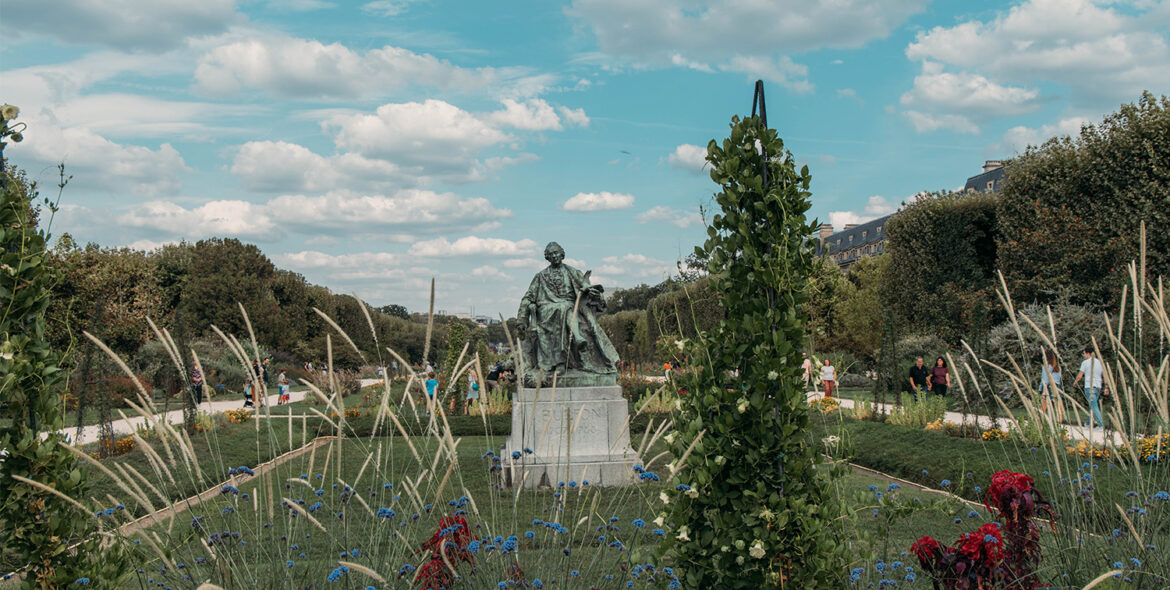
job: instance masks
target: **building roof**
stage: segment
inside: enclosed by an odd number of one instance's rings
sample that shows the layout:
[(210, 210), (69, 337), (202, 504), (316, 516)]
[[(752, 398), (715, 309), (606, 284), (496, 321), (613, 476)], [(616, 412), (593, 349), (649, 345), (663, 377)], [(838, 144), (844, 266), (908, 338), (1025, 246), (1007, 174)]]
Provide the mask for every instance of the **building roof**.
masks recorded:
[(849, 229), (834, 233), (824, 239), (823, 244), (818, 242), (817, 253), (822, 254), (827, 247), (827, 253), (839, 252), (851, 248), (879, 242), (885, 240), (885, 226), (891, 215), (887, 215), (882, 217), (863, 223)]
[(964, 186), (964, 190), (971, 191), (987, 191), (990, 187), (991, 192), (999, 193), (1005, 173), (1005, 168), (1001, 166), (974, 176), (968, 178)]

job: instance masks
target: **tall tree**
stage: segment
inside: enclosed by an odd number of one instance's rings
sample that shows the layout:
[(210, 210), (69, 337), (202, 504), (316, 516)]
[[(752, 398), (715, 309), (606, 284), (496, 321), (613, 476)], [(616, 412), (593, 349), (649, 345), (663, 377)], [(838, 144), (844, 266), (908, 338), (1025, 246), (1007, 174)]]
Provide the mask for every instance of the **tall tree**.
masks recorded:
[(712, 178), (722, 188), (715, 198), (721, 211), (713, 217), (704, 246), (695, 250), (706, 261), (712, 289), (727, 312), (714, 330), (696, 335), (690, 356), (697, 371), (683, 382), (690, 392), (673, 418), (678, 431), (670, 451), (682, 462), (671, 495), (669, 520), (674, 524), (672, 550), (686, 586), (696, 588), (747, 589), (781, 585), (803, 588), (833, 587), (844, 565), (844, 555), (828, 534), (832, 519), (838, 514), (816, 445), (808, 439), (809, 410), (801, 380), (800, 353), (805, 344), (804, 311), (814, 254), (810, 246), (813, 229), (805, 215), (810, 206), (808, 167), (796, 170), (793, 157), (775, 131), (756, 116), (732, 120), (730, 138), (707, 146)]

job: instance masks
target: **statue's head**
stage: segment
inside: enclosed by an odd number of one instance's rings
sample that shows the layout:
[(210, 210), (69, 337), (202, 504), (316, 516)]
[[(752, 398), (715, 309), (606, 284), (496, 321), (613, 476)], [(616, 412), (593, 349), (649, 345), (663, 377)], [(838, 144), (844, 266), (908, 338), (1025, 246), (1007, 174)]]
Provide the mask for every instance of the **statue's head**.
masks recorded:
[(544, 251), (545, 259), (555, 266), (559, 265), (563, 260), (565, 256), (563, 248), (557, 242), (550, 242), (546, 247)]

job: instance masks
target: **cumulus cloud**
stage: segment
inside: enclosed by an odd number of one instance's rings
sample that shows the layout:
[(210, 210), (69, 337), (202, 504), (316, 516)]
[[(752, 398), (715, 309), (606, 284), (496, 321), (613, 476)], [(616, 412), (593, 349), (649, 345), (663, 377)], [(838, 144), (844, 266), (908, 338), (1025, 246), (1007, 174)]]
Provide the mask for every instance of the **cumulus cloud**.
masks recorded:
[(562, 106), (556, 109), (543, 99), (530, 99), (524, 102), (505, 98), (502, 102), (504, 109), (494, 112), (487, 116), (487, 120), (498, 125), (507, 126), (524, 130), (560, 130), (564, 128), (562, 122), (576, 126), (587, 126), (589, 121), (583, 109), (572, 109)]
[(466, 236), (451, 242), (444, 238), (417, 242), (411, 246), (408, 252), (411, 256), (432, 257), (459, 257), (488, 255), (497, 256), (519, 256), (532, 254), (536, 251), (537, 245), (532, 239), (523, 239), (516, 241), (497, 238), (481, 238), (474, 236)]
[(180, 188), (180, 175), (189, 170), (179, 152), (168, 143), (163, 143), (156, 148), (114, 142), (86, 128), (81, 127), (61, 128), (41, 120), (25, 142), (21, 144), (18, 161), (29, 159), (43, 166), (51, 166), (64, 161), (75, 186), (112, 192), (129, 192), (143, 197), (177, 193)]
[(680, 210), (665, 206), (656, 206), (637, 215), (635, 218), (639, 223), (666, 222), (681, 228), (685, 228), (702, 223), (702, 216), (696, 211)]
[(484, 280), (508, 281), (513, 280), (511, 276), (499, 270), (498, 267), (490, 265), (484, 265), (476, 268), (471, 271), (472, 276), (480, 278)]
[(394, 267), (402, 264), (403, 259), (400, 255), (384, 252), (361, 252), (335, 255), (314, 251), (303, 251), (294, 253), (275, 254), (272, 259), (279, 264), (299, 269), (345, 269)]
[(392, 161), (405, 167), (416, 168), (422, 174), (469, 173), (467, 166), (484, 149), (509, 140), (510, 136), (470, 113), (444, 101), (431, 99), (424, 102), (392, 103), (380, 106), (374, 114), (337, 115), (325, 121), (322, 127), (331, 134), (338, 148), (355, 152), (367, 157)]
[(947, 114), (930, 114), (909, 110), (902, 113), (904, 117), (908, 120), (918, 133), (925, 133), (943, 129), (950, 129), (959, 133), (980, 134), (980, 127), (969, 118), (963, 115)]
[(896, 211), (898, 206), (878, 194), (868, 198), (864, 207), (861, 212), (853, 211), (834, 211), (829, 213), (829, 223), (834, 226), (835, 231), (842, 231), (846, 225), (861, 224), (883, 216), (889, 215)]
[(913, 88), (901, 96), (900, 103), (909, 110), (906, 115), (919, 132), (948, 128), (962, 132), (978, 132), (978, 123), (997, 118), (1025, 114), (1038, 110), (1042, 105), (1039, 90), (997, 84), (981, 74), (968, 72), (954, 73), (944, 72), (942, 64), (928, 61), (923, 63), (921, 73), (915, 78)]
[(1170, 46), (1164, 32), (1165, 10), (1156, 3), (1134, 3), (1123, 10), (1121, 4), (1088, 0), (1027, 0), (985, 21), (971, 20), (948, 27), (940, 26), (918, 33), (916, 40), (906, 48), (909, 59), (936, 62), (964, 70), (982, 72), (999, 79), (1030, 84), (1045, 81), (1066, 85), (1074, 104), (1113, 107), (1118, 99), (1130, 99), (1144, 89), (1165, 88), (1170, 76)]
[(667, 161), (671, 167), (700, 174), (707, 165), (706, 157), (707, 151), (705, 147), (689, 144), (681, 144), (667, 157)]
[(136, 207), (118, 217), (120, 226), (147, 230), (162, 235), (169, 235), (195, 239), (210, 236), (221, 236), (265, 240), (275, 239), (279, 234), (276, 222), (262, 207), (246, 201), (234, 200), (217, 200), (189, 209), (169, 201), (150, 201)]
[(1032, 128), (1024, 126), (1016, 126), (1005, 132), (1001, 142), (995, 147), (998, 153), (1022, 153), (1029, 146), (1038, 146), (1051, 138), (1061, 136), (1077, 136), (1084, 125), (1091, 123), (1088, 119), (1081, 117), (1068, 117), (1049, 125), (1044, 125), (1038, 128)]
[(626, 209), (632, 207), (635, 199), (632, 195), (621, 193), (613, 193), (606, 191), (595, 193), (578, 193), (563, 203), (562, 209), (568, 211), (589, 212)]
[(789, 56), (782, 56), (776, 59), (763, 56), (748, 56), (738, 55), (733, 57), (726, 63), (718, 66), (724, 71), (747, 74), (749, 80), (761, 79), (779, 84), (796, 93), (807, 93), (813, 91), (813, 85), (807, 80), (808, 70), (807, 66), (795, 63)]
[[(616, 275), (628, 280), (639, 280), (659, 278), (664, 278), (670, 275), (674, 267), (673, 263), (657, 259), (641, 254), (630, 253), (620, 256), (607, 256), (602, 259), (602, 264), (597, 270), (604, 275)], [(616, 285), (622, 281), (615, 281)]]
[(895, 0), (880, 3), (849, 0), (826, 2), (799, 0), (792, 2), (742, 2), (735, 0), (714, 0), (701, 7), (688, 0), (575, 0), (567, 13), (584, 21), (596, 37), (602, 53), (610, 58), (642, 65), (687, 67), (697, 69), (711, 69), (714, 64), (746, 73), (749, 67), (774, 80), (792, 83), (795, 90), (803, 90), (800, 79), (783, 58), (775, 59), (776, 53), (805, 52), (827, 47), (860, 47), (873, 40), (883, 38), (908, 18), (925, 7), (927, 0)]
[(409, 242), (415, 240), (415, 234), (434, 235), (450, 231), (485, 230), (497, 227), (501, 220), (512, 217), (511, 210), (494, 207), (487, 199), (415, 189), (406, 189), (390, 195), (365, 195), (336, 190), (319, 196), (282, 195), (261, 203), (233, 200), (218, 200), (191, 207), (164, 201), (152, 201), (131, 209), (117, 219), (119, 225), (161, 235), (175, 235), (193, 239), (224, 235), (266, 241), (275, 240), (296, 232), (311, 238), (335, 236), (362, 236), (393, 242)]
[(199, 58), (194, 77), (195, 88), (203, 93), (215, 96), (234, 96), (248, 89), (259, 89), (278, 96), (293, 98), (361, 98), (423, 86), (444, 89), (478, 90), (491, 86), (502, 93), (523, 94), (542, 90), (547, 79), (541, 76), (535, 84), (528, 70), (521, 68), (463, 68), (428, 54), (421, 54), (389, 45), (360, 53), (338, 43), (325, 44), (317, 40), (280, 36), (266, 36), (229, 42), (214, 48)]
[(183, 0), (57, 0), (50, 6), (39, 0), (6, 0), (0, 30), (8, 38), (18, 38), (29, 33), (50, 36), (64, 43), (105, 46), (130, 51), (160, 51), (182, 46), (189, 37), (212, 35), (226, 31), (229, 26), (244, 19), (236, 10), (236, 0), (205, 0), (194, 2)]

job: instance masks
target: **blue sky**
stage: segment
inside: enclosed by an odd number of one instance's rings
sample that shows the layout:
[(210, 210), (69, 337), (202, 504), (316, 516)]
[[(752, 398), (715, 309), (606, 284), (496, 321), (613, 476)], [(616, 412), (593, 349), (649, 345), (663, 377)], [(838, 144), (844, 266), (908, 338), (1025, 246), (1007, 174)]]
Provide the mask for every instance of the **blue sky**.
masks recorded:
[(1074, 132), (1149, 90), (1159, 95), (1170, 90), (1170, 1), (1025, 0), (1017, 2), (660, 0), (517, 1), (504, 3), (409, 0), (204, 0), (6, 0), (0, 14), (0, 100), (22, 107), (27, 139), (6, 154), (46, 188), (55, 185), (58, 160), (73, 175), (52, 231), (107, 245), (148, 249), (167, 242), (225, 235), (257, 244), (278, 263), (338, 292), (355, 293), (374, 304), (400, 303), (421, 311), (431, 276), (436, 277), (438, 309), (512, 315), (548, 241), (560, 241), (571, 260), (609, 288), (661, 281), (704, 236), (699, 207), (709, 205), (714, 186), (702, 168), (703, 147), (726, 134), (729, 118), (749, 110), (753, 80), (766, 80), (770, 122), (813, 173), (813, 215), (838, 227), (883, 215), (920, 190), (956, 189), (988, 159), (1010, 157), (1051, 136)]

